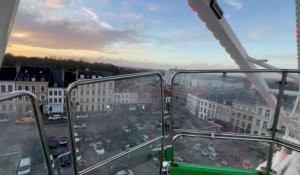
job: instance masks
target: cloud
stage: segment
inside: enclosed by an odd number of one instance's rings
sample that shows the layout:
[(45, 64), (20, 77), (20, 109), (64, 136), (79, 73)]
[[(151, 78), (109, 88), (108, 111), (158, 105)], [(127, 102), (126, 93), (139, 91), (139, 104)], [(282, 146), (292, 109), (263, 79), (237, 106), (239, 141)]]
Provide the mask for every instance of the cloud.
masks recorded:
[(121, 29), (114, 27), (101, 19), (92, 11), (89, 9), (85, 7), (82, 7), (81, 9), (84, 13), (86, 15), (92, 20), (99, 25), (104, 28), (112, 30), (121, 30)]
[(147, 7), (150, 12), (153, 12), (161, 10), (161, 7), (157, 5), (152, 4), (148, 4)]
[(248, 34), (247, 33), (249, 39), (255, 40), (263, 38), (265, 35), (266, 37), (266, 34), (270, 31), (269, 28), (265, 27), (258, 27), (260, 28), (256, 28), (249, 31)]
[(68, 49), (89, 50), (105, 52), (105, 48), (116, 43), (124, 43), (128, 45), (141, 42), (141, 38), (138, 31), (126, 29), (122, 30), (112, 30), (114, 27), (100, 20), (100, 18), (86, 9), (85, 12), (89, 14), (90, 20), (86, 20), (81, 18), (63, 19), (58, 18), (54, 20), (40, 15), (41, 11), (37, 11), (20, 9), (17, 15), (12, 33), (26, 33), (30, 34), (30, 37), (20, 37), (20, 34), (10, 38), (10, 44), (16, 44), (55, 49)]
[(60, 8), (66, 5), (68, 5), (72, 3), (72, 0), (45, 0), (46, 5), (49, 7), (56, 8)]
[(241, 0), (223, 0), (225, 3), (237, 10), (241, 10), (243, 7), (243, 2), (242, 4)]

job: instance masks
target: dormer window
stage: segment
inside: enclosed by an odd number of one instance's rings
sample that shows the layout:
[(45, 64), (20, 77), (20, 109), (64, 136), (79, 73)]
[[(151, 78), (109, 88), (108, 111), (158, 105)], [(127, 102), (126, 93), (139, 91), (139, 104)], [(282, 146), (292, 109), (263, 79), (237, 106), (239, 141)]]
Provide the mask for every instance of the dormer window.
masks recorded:
[(39, 71), (40, 74), (42, 74), (42, 71)]
[(29, 78), (27, 77), (25, 77), (25, 81), (29, 81)]
[(57, 87), (59, 85), (56, 83), (54, 83), (54, 87)]
[(30, 81), (36, 81), (36, 78), (34, 77), (30, 79), (32, 80)]
[(84, 79), (84, 74), (83, 76), (81, 73), (80, 78)]
[(45, 82), (45, 78), (43, 78), (45, 77), (41, 78), (41, 82)]
[(96, 77), (96, 75), (92, 75), (92, 79), (95, 79)]
[(22, 81), (22, 77), (18, 77), (18, 81)]
[(28, 70), (25, 70), (25, 73), (28, 73)]

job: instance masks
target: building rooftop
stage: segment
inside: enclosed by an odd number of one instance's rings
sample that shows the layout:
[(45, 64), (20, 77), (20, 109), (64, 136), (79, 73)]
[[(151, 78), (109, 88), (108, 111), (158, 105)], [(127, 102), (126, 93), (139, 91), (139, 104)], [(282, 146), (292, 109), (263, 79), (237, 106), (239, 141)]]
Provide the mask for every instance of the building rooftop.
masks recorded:
[(29, 81), (44, 82), (48, 82), (50, 78), (50, 68), (44, 67), (36, 67), (26, 66), (22, 66), (17, 76), (16, 81)]
[(0, 70), (0, 80), (5, 81), (5, 80), (8, 81), (15, 81), (16, 75), (16, 68), (14, 67), (2, 67)]
[(111, 76), (112, 74), (111, 72), (101, 71), (84, 71), (80, 70), (82, 71), (78, 71), (78, 77), (76, 78), (81, 79), (91, 79), (100, 78), (108, 76)]
[(50, 75), (49, 87), (56, 87), (60, 88), (64, 87), (64, 70), (51, 70)]
[(69, 86), (69, 84), (70, 84), (76, 81), (76, 72), (69, 71), (65, 71), (64, 74), (64, 86), (65, 88)]

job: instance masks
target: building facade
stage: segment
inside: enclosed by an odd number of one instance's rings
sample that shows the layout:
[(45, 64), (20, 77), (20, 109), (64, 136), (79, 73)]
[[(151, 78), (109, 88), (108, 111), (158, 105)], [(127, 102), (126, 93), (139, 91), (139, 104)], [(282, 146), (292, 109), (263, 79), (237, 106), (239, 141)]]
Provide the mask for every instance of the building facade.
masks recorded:
[[(16, 68), (12, 67), (2, 67), (0, 71), (0, 95), (4, 95), (11, 92), (15, 91), (15, 84), (16, 72)], [(0, 114), (4, 115), (5, 113), (9, 113), (16, 112), (16, 99), (11, 99), (13, 100), (8, 100), (0, 103)]]

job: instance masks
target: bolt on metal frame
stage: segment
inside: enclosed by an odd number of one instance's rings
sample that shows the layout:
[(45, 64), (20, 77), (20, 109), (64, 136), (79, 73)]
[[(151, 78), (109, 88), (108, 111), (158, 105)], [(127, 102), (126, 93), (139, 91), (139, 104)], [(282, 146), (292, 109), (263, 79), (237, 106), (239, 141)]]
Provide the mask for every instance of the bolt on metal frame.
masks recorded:
[[(270, 145), (269, 150), (266, 170), (269, 175), (271, 171), (272, 162), (273, 158), (274, 144), (278, 144), (299, 152), (300, 152), (300, 145), (295, 144), (291, 142), (278, 138), (276, 138), (277, 127), (279, 119), (282, 106), (282, 102), (288, 73), (300, 73), (300, 70), (284, 70), (286, 69), (280, 70), (276, 69), (272, 70), (264, 70), (266, 69), (258, 70), (234, 70), (232, 69), (228, 70), (186, 70), (176, 71), (173, 75), (171, 81), (171, 102), (172, 106), (171, 111), (171, 132), (178, 133), (173, 139), (172, 146), (175, 140), (180, 136), (194, 136), (207, 138), (228, 139), (244, 140), (255, 141), (261, 141), (268, 142)], [(174, 96), (174, 89), (175, 79), (178, 74), (199, 74), (203, 73), (224, 73), (222, 74), (231, 73), (277, 73), (281, 74), (281, 80), (279, 89), (279, 93), (277, 97), (276, 107), (275, 109), (274, 118), (271, 130), (271, 137), (265, 136), (254, 136), (234, 134), (230, 134), (207, 132), (200, 132), (183, 129), (179, 129), (173, 130), (174, 116), (174, 107), (175, 103)], [(172, 162), (173, 164), (173, 159)]]
[[(66, 97), (67, 105), (68, 126), (69, 130), (71, 146), (71, 155), (73, 167), (73, 172), (74, 170), (75, 175), (82, 174), (88, 174), (93, 171), (113, 161), (132, 153), (137, 150), (158, 140), (162, 140), (161, 150), (163, 150), (164, 141), (163, 139), (165, 134), (164, 131), (164, 121), (163, 106), (164, 102), (163, 89), (163, 77), (161, 73), (159, 72), (143, 72), (145, 73), (140, 73), (120, 75), (116, 76), (105, 77), (97, 79), (91, 79), (79, 80), (70, 84), (67, 89)], [(161, 100), (161, 118), (162, 126), (161, 131), (162, 135), (148, 142), (142, 144), (126, 152), (122, 152), (90, 167), (79, 172), (78, 164), (76, 160), (76, 146), (74, 134), (75, 131), (74, 126), (75, 119), (74, 118), (74, 112), (72, 108), (74, 104), (71, 103), (71, 91), (81, 85), (85, 85), (89, 84), (105, 82), (109, 81), (113, 81), (131, 79), (144, 77), (148, 77), (151, 76), (156, 76), (159, 78), (160, 82), (160, 86), (161, 94), (160, 92)], [(160, 162), (161, 160), (162, 161), (163, 155), (161, 153), (161, 157)], [(162, 162), (160, 164), (160, 168), (161, 170)]]
[(0, 96), (0, 102), (7, 101), (5, 100), (10, 100), (16, 98), (25, 96), (29, 98), (32, 106), (33, 108), (33, 112), (35, 119), (39, 137), (41, 144), (42, 149), (42, 153), (44, 157), (46, 163), (47, 171), (48, 169), (48, 174), (52, 175), (53, 173), (52, 167), (51, 164), (52, 164), (49, 156), (49, 152), (48, 143), (45, 136), (44, 127), (42, 120), (42, 115), (39, 108), (39, 104), (37, 99), (35, 95), (32, 93), (27, 91), (21, 90), (20, 91), (16, 91), (3, 95)]

